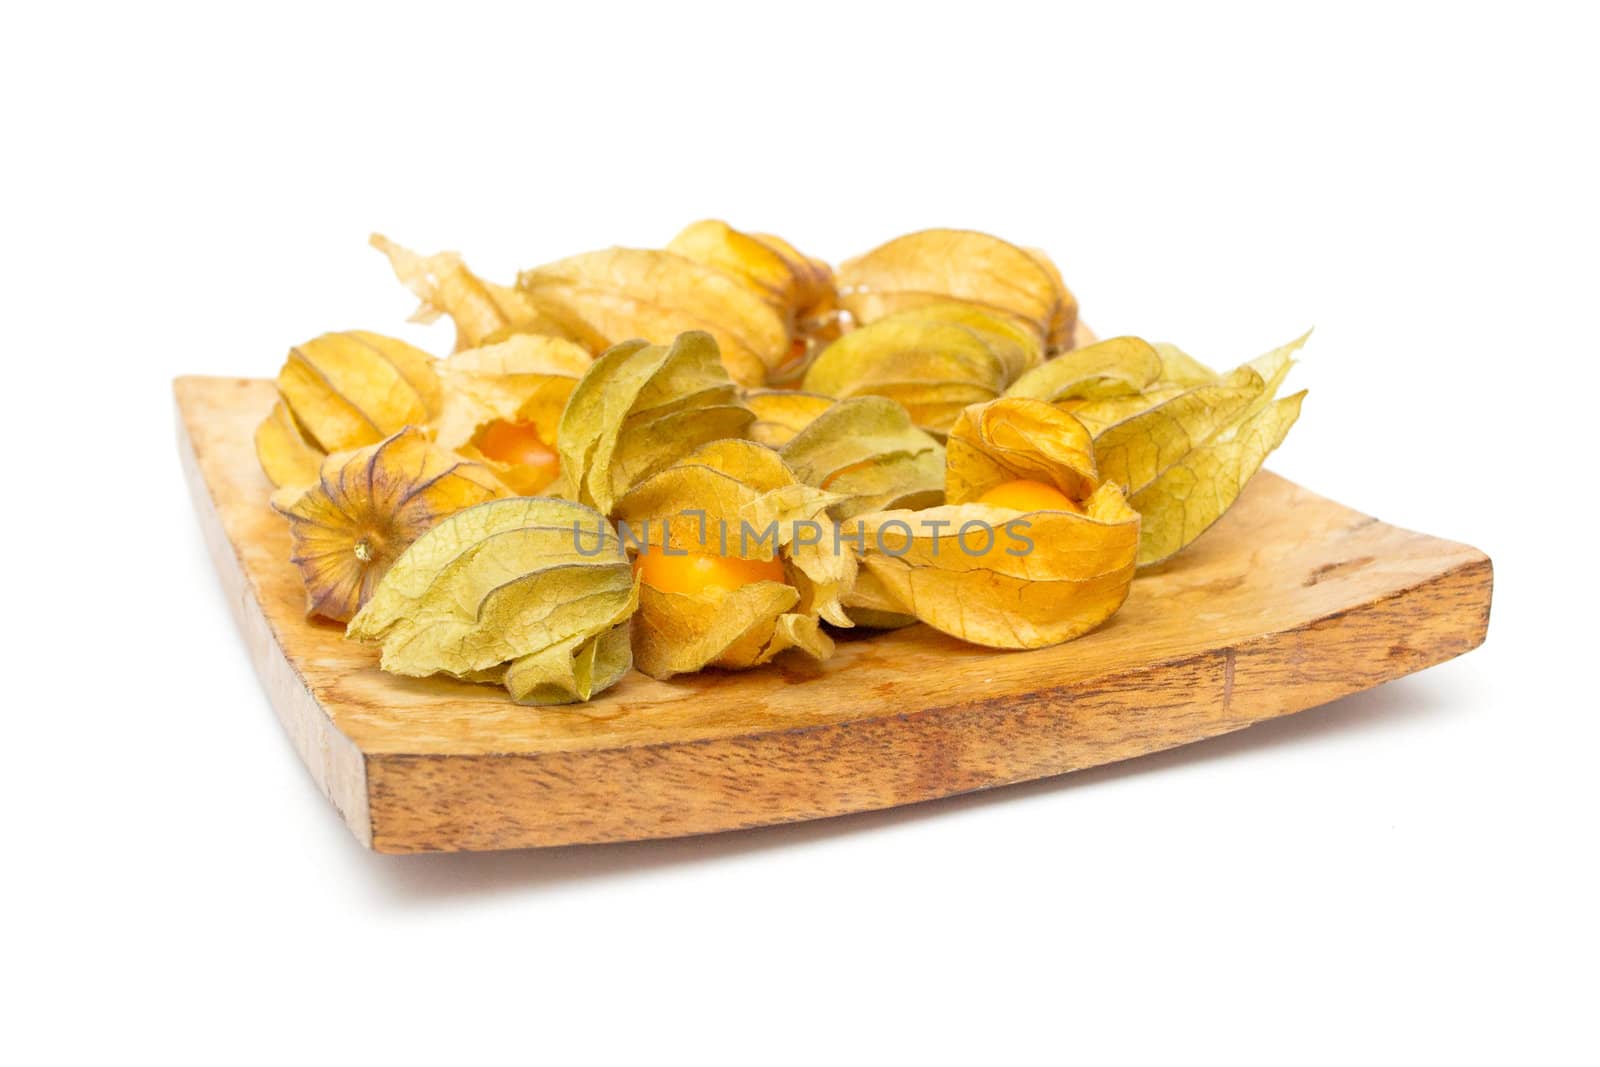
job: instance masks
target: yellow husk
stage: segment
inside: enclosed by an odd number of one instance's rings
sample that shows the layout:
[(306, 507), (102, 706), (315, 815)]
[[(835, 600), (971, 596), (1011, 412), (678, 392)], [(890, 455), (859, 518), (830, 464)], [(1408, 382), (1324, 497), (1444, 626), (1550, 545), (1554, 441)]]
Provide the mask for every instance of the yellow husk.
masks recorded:
[[(947, 440), (946, 505), (919, 511), (889, 510), (864, 515), (863, 577), (848, 604), (891, 623), (897, 610), (971, 643), (1000, 648), (1037, 648), (1078, 637), (1113, 614), (1125, 599), (1133, 576), (1139, 542), (1139, 517), (1114, 484), (1099, 485), (1088, 432), (1069, 415), (1042, 401), (1007, 397), (964, 410)], [(1061, 510), (1025, 512), (976, 502), (988, 488), (1021, 478), (1053, 485), (1082, 508), (1082, 514)]]
[(375, 445), (326, 457), (321, 466), (318, 481), (308, 487), (282, 490), (273, 496), (273, 506), (289, 519), (294, 552), (292, 560), (299, 569), (307, 591), (307, 613), (339, 621), (349, 620), (372, 596), (381, 579), (408, 546), (441, 519), (461, 509), (508, 493), (486, 468), (432, 445), (421, 431), (409, 427)]
[(1161, 381), (1172, 385), (1187, 386), (1204, 384), (1217, 378), (1216, 373), (1175, 346), (1167, 343), (1157, 343), (1153, 345), (1160, 358), (1162, 367), (1159, 377)]
[(841, 305), (860, 323), (869, 323), (890, 314), (927, 304), (956, 300), (1008, 315), (1026, 324), (1041, 343), (1056, 349), (1069, 347), (1076, 318), (1076, 302), (1047, 257), (979, 232), (934, 228), (902, 236), (840, 266), (837, 281)]
[(575, 343), (558, 338), (520, 334), (505, 341), (459, 352), (438, 365), (444, 389), (444, 408), (435, 425), (437, 442), (487, 466), (510, 488), (521, 496), (543, 492), (551, 483), (554, 472), (545, 468), (507, 463), (485, 456), (477, 447), (485, 432), (496, 422), (533, 424), (542, 440), (555, 447), (561, 415), (574, 388), (593, 362), (587, 351)]
[(1001, 381), (1008, 383), (1040, 364), (1044, 358), (1044, 349), (1035, 333), (1014, 316), (963, 302), (945, 301), (922, 305), (877, 319), (872, 325), (877, 326), (891, 322), (944, 322), (964, 327), (976, 335), (994, 355), (999, 364)]
[(824, 349), (810, 367), (803, 382), (805, 391), (843, 399), (863, 395), (883, 396), (904, 405), (916, 425), (939, 433), (947, 430), (965, 406), (997, 397), (1009, 379), (1007, 346), (962, 323), (939, 317), (924, 318), (914, 314), (892, 316), (848, 333)]
[(1133, 577), (1139, 541), (1139, 517), (1114, 485), (1107, 483), (1083, 501), (1084, 515), (1061, 511), (1022, 512), (975, 503), (947, 505), (923, 511), (879, 511), (862, 517), (868, 548), (861, 561), (890, 605), (941, 631), (971, 643), (998, 648), (1023, 649), (1044, 647), (1080, 636), (1107, 620), (1124, 602)]
[(1007, 397), (1023, 397), (1059, 403), (1066, 400), (1121, 396), (1137, 393), (1152, 386), (1161, 377), (1163, 362), (1156, 348), (1136, 337), (1118, 337), (1101, 341), (1054, 357), (1020, 377), (1006, 391)]
[(256, 454), (264, 472), (276, 488), (307, 486), (317, 480), (324, 453), (308, 439), (285, 404), (280, 400), (274, 406), (268, 417), (258, 426), (254, 438)]
[(848, 552), (834, 552), (826, 510), (840, 499), (836, 495), (801, 484), (775, 452), (751, 441), (723, 440), (706, 445), (677, 464), (644, 480), (618, 502), (617, 513), (636, 537), (659, 550), (665, 537), (671, 551), (698, 551), (784, 561), (786, 582), (758, 581), (731, 591), (711, 589), (693, 595), (642, 587), (634, 629), (634, 657), (640, 671), (661, 678), (713, 666), (735, 670), (757, 666), (792, 648), (822, 660), (832, 653), (832, 642), (818, 625), (824, 619), (842, 626), (851, 625), (839, 601), (855, 577), (855, 558)]
[(636, 338), (663, 345), (686, 331), (705, 331), (716, 339), (729, 374), (741, 385), (758, 386), (790, 358), (792, 338), (783, 318), (745, 281), (670, 251), (613, 248), (572, 257), (521, 273), (517, 289), (535, 307), (595, 353)]
[(1057, 265), (1043, 250), (1031, 247), (1024, 249), (1037, 264), (1048, 273), (1055, 284), (1059, 297), (1046, 340), (1049, 351), (1055, 353), (1063, 352), (1074, 347), (1079, 307), (1075, 297), (1066, 285)]
[(1001, 483), (1016, 480), (1030, 480), (1052, 485), (1076, 502), (1087, 498), (1100, 483), (1092, 443), (1087, 430), (1072, 416), (1047, 403), (1025, 398), (1005, 398), (964, 410), (947, 439), (946, 500), (953, 505), (969, 502)]
[(943, 502), (945, 449), (936, 439), (915, 427), (904, 407), (884, 398), (867, 396), (837, 402), (806, 426), (779, 451), (800, 481), (845, 497), (830, 509), (836, 520), (875, 510), (931, 507)]
[(444, 313), (454, 321), (457, 333), (455, 347), (457, 351), (473, 348), (519, 333), (568, 336), (554, 320), (544, 315), (517, 289), (486, 282), (470, 271), (457, 253), (445, 252), (422, 256), (376, 233), (368, 241), (388, 258), (397, 278), (422, 302), (411, 317), (412, 322), (431, 323)]
[(1305, 390), (1274, 401), (1216, 439), (1192, 451), (1133, 496), (1129, 502), (1144, 515), (1148, 532), (1140, 544), (1139, 565), (1151, 566), (1173, 556), (1197, 538), (1228, 510), (1267, 456), (1280, 445), (1299, 416)]
[(561, 417), (557, 435), (563, 493), (610, 515), (617, 500), (639, 481), (667, 467), (709, 441), (743, 436), (754, 417), (739, 401), (737, 391), (722, 364), (716, 341), (704, 331), (680, 334), (669, 347), (630, 342), (613, 347), (596, 360), (574, 390)]
[[(706, 219), (684, 228), (664, 250), (604, 249), (523, 272), (514, 289), (480, 280), (454, 252), (421, 256), (376, 234), (371, 240), (422, 303), (414, 320), (454, 319), (457, 354), (442, 362), (399, 340), (360, 330), (325, 334), (293, 349), (278, 376), (279, 401), (254, 434), (257, 455), (288, 521), (311, 613), (348, 621), (351, 637), (380, 642), (385, 670), (498, 683), (524, 704), (584, 702), (638, 666), (660, 678), (709, 666), (743, 670), (793, 649), (823, 660), (833, 649), (822, 623), (891, 626), (917, 619), (972, 643), (1031, 649), (1081, 636), (1122, 604), (1136, 567), (1166, 561), (1219, 520), (1297, 419), (1305, 393), (1276, 398), (1303, 338), (1222, 375), (1170, 345), (1122, 336), (1072, 351), (1078, 304), (1045, 254), (972, 231), (928, 230), (892, 240), (833, 271), (781, 239)], [(786, 579), (685, 595), (640, 585), (609, 516), (693, 550), (782, 559)], [(530, 424), (559, 451), (561, 475), (489, 461), (477, 447), (495, 422)], [(1052, 484), (1084, 510), (1022, 512), (976, 502), (990, 488), (1019, 478)], [(777, 537), (731, 546), (707, 530), (769, 527)], [(807, 522), (821, 526), (816, 544), (795, 534)], [(573, 498), (502, 499), (512, 492)], [(802, 382), (807, 392), (763, 388)]]
[(704, 220), (690, 224), (669, 243), (666, 250), (747, 281), (784, 319), (792, 338), (802, 343), (830, 331), (838, 317), (831, 269), (825, 263), (797, 252), (790, 244), (774, 236), (741, 232), (718, 220)]
[(615, 532), (598, 513), (577, 503), (549, 498), (521, 498), (496, 501), (459, 512), (437, 525), (397, 560), (365, 609), (352, 620), (347, 632), (352, 638), (381, 643), (383, 669), (410, 677), (443, 674), (470, 680), (499, 677), (516, 700), (549, 705), (586, 700), (619, 679), (628, 670), (628, 622), (638, 599), (631, 568)]
[[(1306, 337), (1302, 337), (1219, 377), (1169, 347), (1162, 354), (1164, 370), (1197, 384), (1171, 384), (1150, 391), (1109, 425), (1094, 424), (1094, 449), (1101, 478), (1118, 483), (1144, 518), (1139, 563), (1144, 567), (1170, 558), (1221, 518), (1265, 459), (1282, 441), (1298, 416), (1303, 393), (1277, 401), (1273, 400)], [(1114, 409), (1103, 401), (1096, 413), (1104, 417)], [(1086, 415), (1086, 406), (1074, 412), (1081, 419)]]
[[(307, 441), (326, 454), (377, 443), (408, 425), (421, 426), (438, 414), (443, 399), (432, 356), (404, 342), (362, 330), (324, 334), (292, 349), (277, 379), (280, 396)], [(276, 457), (264, 460), (264, 465), (276, 466)]]
[(755, 415), (747, 433), (751, 440), (779, 449), (836, 402), (831, 397), (785, 389), (749, 391), (744, 395), (743, 403)]

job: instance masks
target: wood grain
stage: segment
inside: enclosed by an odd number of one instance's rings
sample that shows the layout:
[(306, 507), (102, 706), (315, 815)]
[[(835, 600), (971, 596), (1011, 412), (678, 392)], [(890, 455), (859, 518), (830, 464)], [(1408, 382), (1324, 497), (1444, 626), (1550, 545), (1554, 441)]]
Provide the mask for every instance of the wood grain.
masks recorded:
[(1123, 610), (1095, 634), (1052, 649), (1005, 654), (973, 648), (922, 627), (846, 640), (824, 666), (795, 662), (739, 674), (711, 672), (659, 682), (635, 673), (582, 712), (519, 707), (497, 689), (441, 680), (405, 680), (377, 671), (375, 650), (344, 640), (339, 627), (308, 623), (284, 523), (266, 508), (269, 487), (253, 459), (252, 432), (274, 399), (269, 381), (186, 377), (175, 382), (183, 460), (206, 539), (271, 702), (315, 780), (362, 843), (385, 852), (497, 849), (688, 835), (871, 810), (1067, 772), (1174, 747), (1304, 709), (1441, 662), (1483, 642), (1493, 589), (1490, 560), (1474, 548), (1387, 526), (1266, 472), (1256, 478), (1226, 518), (1175, 560), (1140, 577)]

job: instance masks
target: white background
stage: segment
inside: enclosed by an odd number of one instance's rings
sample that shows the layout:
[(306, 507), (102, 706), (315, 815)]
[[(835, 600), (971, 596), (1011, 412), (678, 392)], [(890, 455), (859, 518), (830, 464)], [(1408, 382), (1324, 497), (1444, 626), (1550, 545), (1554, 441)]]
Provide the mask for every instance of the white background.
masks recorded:
[[(329, 5), (31, 7), (3, 16), (4, 517), (6, 976), (8, 1062), (287, 1062), (672, 1061), (1079, 1062), (1594, 1062), (1597, 942), (1595, 637), (1596, 80), (1592, 14), (1579, 5), (1179, 5), (987, 3), (877, 11), (855, 4), (479, 9), (459, 3), (342, 12)], [(1228, 365), (1317, 326), (1296, 378), (1312, 395), (1274, 469), (1385, 520), (1480, 545), (1496, 560), (1497, 589), (1489, 643), (1461, 660), (1293, 719), (1128, 765), (909, 810), (703, 840), (492, 855), (395, 858), (361, 851), (310, 782), (264, 702), (205, 556), (178, 471), (168, 380), (180, 373), (271, 375), (290, 344), (335, 327), (384, 328), (442, 350), (449, 330), (401, 326), (413, 303), (364, 240), (375, 228), (419, 249), (456, 248), (490, 276), (604, 244), (656, 245), (703, 215), (775, 233), (834, 260), (928, 224), (977, 227), (1051, 251), (1099, 332), (1139, 332)]]

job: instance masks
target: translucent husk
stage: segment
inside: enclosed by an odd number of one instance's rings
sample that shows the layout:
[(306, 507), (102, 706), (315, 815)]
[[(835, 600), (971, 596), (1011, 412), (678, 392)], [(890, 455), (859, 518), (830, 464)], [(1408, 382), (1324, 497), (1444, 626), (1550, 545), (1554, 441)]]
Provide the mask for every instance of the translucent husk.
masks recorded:
[(387, 257), (397, 277), (421, 302), (410, 321), (427, 324), (447, 314), (456, 326), (455, 351), (463, 351), (522, 333), (567, 337), (567, 332), (553, 319), (541, 313), (534, 304), (514, 288), (485, 281), (470, 270), (459, 255), (451, 251), (422, 256), (376, 233), (368, 242)]
[(1225, 515), (1268, 454), (1280, 445), (1298, 417), (1304, 392), (1277, 400), (1276, 395), (1306, 337), (1302, 337), (1224, 375), (1215, 374), (1171, 346), (1159, 346), (1163, 378), (1140, 395), (1081, 404), (1073, 414), (1092, 428), (1100, 476), (1121, 486), (1144, 520), (1139, 564), (1146, 567), (1172, 557)]

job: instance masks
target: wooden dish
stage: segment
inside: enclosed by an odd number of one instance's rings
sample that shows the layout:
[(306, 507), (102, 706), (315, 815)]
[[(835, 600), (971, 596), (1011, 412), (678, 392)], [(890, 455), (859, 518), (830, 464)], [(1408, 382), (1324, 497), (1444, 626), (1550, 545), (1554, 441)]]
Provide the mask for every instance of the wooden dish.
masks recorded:
[(182, 458), (204, 535), (270, 702), (315, 780), (362, 843), (384, 852), (484, 850), (690, 835), (878, 809), (1073, 771), (1182, 745), (1311, 707), (1453, 658), (1484, 641), (1492, 592), (1491, 561), (1475, 548), (1387, 526), (1263, 471), (1222, 521), (1174, 560), (1139, 577), (1123, 610), (1096, 633), (1052, 649), (1005, 653), (970, 647), (922, 626), (844, 640), (827, 664), (784, 663), (745, 673), (704, 672), (660, 683), (635, 672), (581, 712), (518, 707), (499, 689), (449, 681), (404, 679), (379, 672), (376, 650), (345, 640), (338, 626), (308, 622), (285, 522), (266, 507), (270, 489), (253, 456), (252, 434), (276, 397), (271, 381), (190, 377), (175, 382)]

